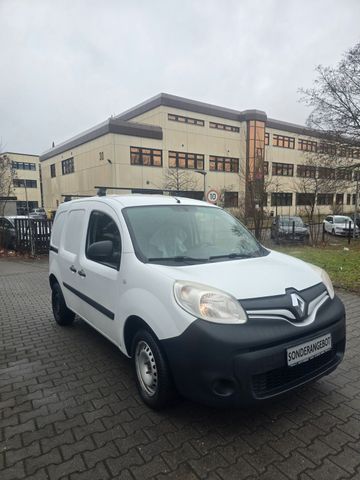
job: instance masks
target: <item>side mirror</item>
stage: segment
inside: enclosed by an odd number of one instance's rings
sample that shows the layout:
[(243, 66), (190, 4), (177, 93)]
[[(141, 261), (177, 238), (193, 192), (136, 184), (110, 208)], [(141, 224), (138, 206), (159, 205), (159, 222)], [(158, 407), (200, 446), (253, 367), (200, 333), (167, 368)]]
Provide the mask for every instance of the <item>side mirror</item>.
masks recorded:
[(309, 224), (308, 223), (304, 223), (304, 226), (305, 228), (309, 228)]
[(111, 258), (113, 251), (113, 242), (110, 240), (106, 240), (102, 241), (96, 242), (90, 245), (87, 250), (87, 257), (92, 260), (97, 261), (103, 261)]

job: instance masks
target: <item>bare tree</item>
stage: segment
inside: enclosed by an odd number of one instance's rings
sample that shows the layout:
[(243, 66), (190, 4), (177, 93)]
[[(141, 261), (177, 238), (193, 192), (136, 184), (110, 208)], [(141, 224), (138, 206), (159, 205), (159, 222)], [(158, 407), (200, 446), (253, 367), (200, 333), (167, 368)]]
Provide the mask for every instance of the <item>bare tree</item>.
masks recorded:
[(199, 188), (198, 184), (198, 180), (195, 175), (185, 170), (177, 168), (168, 168), (164, 173), (163, 185), (162, 189), (176, 192), (189, 191), (197, 191)]
[(297, 176), (294, 180), (294, 189), (298, 197), (297, 204), (301, 204), (301, 212), (309, 224), (311, 242), (315, 245), (319, 242), (321, 231), (319, 225), (321, 218), (321, 207), (329, 204), (335, 213), (341, 213), (335, 211), (337, 205), (335, 199), (336, 193), (344, 193), (352, 184), (351, 159), (339, 155), (339, 146), (336, 141), (331, 143), (321, 144), (318, 151), (310, 152), (306, 152), (303, 163), (297, 166)]
[[(319, 65), (316, 69), (318, 75), (313, 87), (309, 89), (301, 89), (302, 96), (301, 101), (313, 109), (307, 121), (307, 125), (322, 139), (316, 152), (307, 156), (305, 163), (309, 170), (316, 171), (316, 177), (303, 178), (296, 183), (298, 191), (308, 194), (308, 205), (303, 206), (311, 222), (316, 212), (320, 196), (338, 192), (343, 193), (346, 188), (353, 187), (350, 171), (354, 169), (354, 159), (360, 159), (360, 42), (345, 53), (341, 61), (334, 67), (324, 67)], [(337, 209), (336, 202), (332, 207)]]
[(10, 197), (13, 191), (13, 181), (16, 175), (16, 171), (13, 167), (11, 159), (5, 154), (0, 154), (0, 196), (1, 200), (0, 205), (0, 216), (4, 215), (5, 208), (8, 197)]
[[(9, 157), (5, 154), (0, 154), (0, 216), (4, 216), (6, 204), (13, 191), (13, 181), (15, 177), (15, 170)], [(6, 243), (5, 232), (4, 230), (0, 229), (0, 247)]]
[(301, 100), (313, 109), (307, 121), (308, 126), (324, 133), (330, 138), (341, 143), (346, 139), (348, 143), (360, 144), (360, 42), (353, 47), (353, 48), (346, 52), (343, 58), (336, 67), (324, 67), (320, 65), (316, 69), (318, 77), (315, 81), (313, 88), (299, 90), (303, 95)]
[(264, 233), (264, 229), (267, 225), (268, 214), (267, 203), (268, 194), (271, 189), (272, 178), (267, 175), (265, 171), (265, 164), (263, 156), (263, 152), (259, 152), (256, 159), (256, 167), (254, 171), (250, 171), (247, 167), (242, 168), (241, 173), (240, 173), (246, 180), (245, 208), (246, 212), (246, 217), (250, 217), (253, 224), (254, 232), (255, 237), (259, 240), (263, 240)]

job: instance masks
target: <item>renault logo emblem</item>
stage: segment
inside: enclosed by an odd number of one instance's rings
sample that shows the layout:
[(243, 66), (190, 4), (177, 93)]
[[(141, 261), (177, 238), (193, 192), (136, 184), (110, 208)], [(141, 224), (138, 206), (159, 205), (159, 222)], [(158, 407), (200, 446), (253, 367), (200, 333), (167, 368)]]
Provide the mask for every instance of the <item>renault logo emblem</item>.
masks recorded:
[(292, 305), (295, 309), (299, 317), (300, 318), (302, 318), (304, 316), (306, 307), (305, 301), (297, 294), (295, 293), (291, 293), (291, 297)]

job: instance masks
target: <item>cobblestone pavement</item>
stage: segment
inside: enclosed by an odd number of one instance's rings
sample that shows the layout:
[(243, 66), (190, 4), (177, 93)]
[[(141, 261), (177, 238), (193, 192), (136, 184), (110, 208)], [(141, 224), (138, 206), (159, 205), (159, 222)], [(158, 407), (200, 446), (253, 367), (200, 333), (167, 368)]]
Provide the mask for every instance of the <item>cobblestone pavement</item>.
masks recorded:
[(109, 342), (79, 319), (69, 328), (57, 327), (51, 315), (46, 264), (0, 261), (0, 480), (85, 479), (178, 479), (195, 480), (266, 479), (277, 480), (290, 479), (309, 480), (360, 479), (360, 297), (347, 293), (340, 293), (348, 310), (348, 346), (345, 359), (337, 371), (320, 381), (272, 403), (253, 410), (216, 410), (184, 401), (162, 413), (153, 412), (143, 405), (137, 396), (130, 362)]

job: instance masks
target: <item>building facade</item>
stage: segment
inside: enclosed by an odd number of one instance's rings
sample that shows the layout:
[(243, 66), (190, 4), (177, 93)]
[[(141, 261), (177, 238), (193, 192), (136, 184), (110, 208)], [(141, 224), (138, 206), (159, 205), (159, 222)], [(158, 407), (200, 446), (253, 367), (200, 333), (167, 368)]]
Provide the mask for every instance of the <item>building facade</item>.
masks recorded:
[[(56, 209), (66, 196), (96, 194), (95, 185), (113, 186), (134, 193), (160, 193), (170, 190), (200, 199), (204, 191), (217, 190), (225, 207), (244, 207), (248, 201), (251, 183), (265, 178), (266, 190), (264, 201), (269, 213), (288, 214), (300, 213), (309, 198), (298, 188), (302, 178), (314, 174), (306, 165), (309, 152), (320, 151), (321, 139), (314, 137), (314, 133), (304, 127), (268, 118), (265, 112), (256, 110), (238, 111), (166, 94), (160, 94), (137, 106), (41, 154), (41, 158), (44, 204), (46, 208)], [(341, 191), (323, 192), (318, 208), (321, 213), (328, 213), (337, 201), (342, 209), (350, 211), (355, 201), (355, 176), (352, 172), (351, 180)], [(169, 184), (168, 172), (177, 172), (171, 178), (178, 177), (177, 185)], [(193, 187), (188, 191), (189, 180)]]
[(43, 206), (42, 205), (41, 177), (39, 156), (37, 155), (9, 152), (5, 152), (1, 155), (6, 155), (11, 160), (14, 171), (15, 172), (11, 194), (12, 196), (16, 197), (16, 215), (23, 215), (35, 208)]

